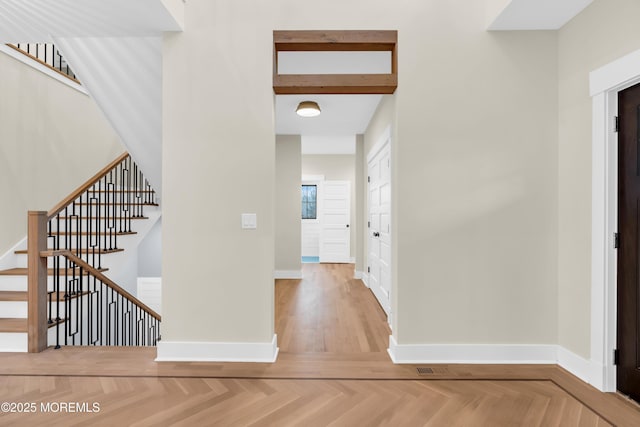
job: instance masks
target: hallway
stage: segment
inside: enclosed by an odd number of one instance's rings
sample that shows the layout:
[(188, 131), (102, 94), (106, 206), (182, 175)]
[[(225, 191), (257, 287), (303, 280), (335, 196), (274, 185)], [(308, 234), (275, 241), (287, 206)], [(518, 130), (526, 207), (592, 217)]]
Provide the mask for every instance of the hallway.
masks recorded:
[(281, 353), (382, 353), (387, 354), (390, 331), (386, 316), (371, 291), (359, 280), (353, 279), (353, 264), (303, 264), (303, 280), (276, 280), (275, 288), (276, 316), (275, 328)]

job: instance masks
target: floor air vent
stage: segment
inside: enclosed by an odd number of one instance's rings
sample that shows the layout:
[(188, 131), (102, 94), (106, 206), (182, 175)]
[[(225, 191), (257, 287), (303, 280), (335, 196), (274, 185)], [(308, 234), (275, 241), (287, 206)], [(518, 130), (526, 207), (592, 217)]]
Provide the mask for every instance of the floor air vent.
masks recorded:
[(429, 374), (433, 374), (434, 372), (432, 368), (426, 367), (418, 367), (417, 369), (417, 373), (421, 375)]

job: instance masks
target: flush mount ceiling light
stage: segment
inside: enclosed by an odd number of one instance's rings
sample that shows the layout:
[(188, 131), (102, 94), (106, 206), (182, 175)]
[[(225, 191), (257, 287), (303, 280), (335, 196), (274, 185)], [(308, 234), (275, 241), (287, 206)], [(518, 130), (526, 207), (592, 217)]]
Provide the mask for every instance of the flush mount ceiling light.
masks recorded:
[(316, 102), (312, 101), (303, 101), (297, 106), (296, 112), (299, 116), (304, 117), (314, 117), (320, 115), (321, 111), (319, 106)]

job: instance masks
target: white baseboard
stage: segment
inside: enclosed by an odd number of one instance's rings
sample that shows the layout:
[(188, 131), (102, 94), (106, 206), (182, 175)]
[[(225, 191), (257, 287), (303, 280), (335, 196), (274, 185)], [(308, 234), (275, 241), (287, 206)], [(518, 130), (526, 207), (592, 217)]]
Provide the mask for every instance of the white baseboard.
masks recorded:
[(370, 287), (368, 283), (369, 276), (368, 273), (362, 272), (362, 276), (361, 279), (367, 288), (371, 288)]
[(361, 271), (357, 271), (357, 269), (354, 274), (354, 279), (358, 279), (363, 280), (365, 273)]
[(263, 343), (233, 342), (170, 342), (160, 341), (157, 345), (157, 356), (155, 360), (160, 362), (165, 361), (190, 361), (213, 362), (240, 362), (273, 363), (276, 361), (279, 350), (277, 346), (277, 335), (274, 334), (272, 341)]
[(276, 270), (274, 273), (274, 279), (301, 279), (303, 278), (302, 271), (303, 270)]
[(399, 345), (391, 334), (388, 352), (393, 362), (397, 364), (436, 363), (491, 364), (557, 364), (557, 350), (555, 345), (494, 345), (472, 344), (421, 344)]
[(593, 375), (593, 368), (591, 362), (572, 352), (561, 346), (557, 346), (557, 360), (558, 365), (568, 371), (575, 376), (588, 383), (593, 385), (593, 379), (596, 375)]
[(593, 372), (600, 367), (595, 366), (589, 361), (559, 345), (540, 345), (518, 344), (509, 345), (495, 344), (421, 344), (399, 345), (392, 334), (389, 339), (388, 353), (395, 364), (426, 364), (430, 363), (463, 364), (556, 364), (565, 369), (586, 383), (592, 384), (592, 379), (597, 377)]
[(355, 257), (350, 257), (349, 259), (349, 263), (351, 264), (355, 264), (356, 262), (356, 261)]

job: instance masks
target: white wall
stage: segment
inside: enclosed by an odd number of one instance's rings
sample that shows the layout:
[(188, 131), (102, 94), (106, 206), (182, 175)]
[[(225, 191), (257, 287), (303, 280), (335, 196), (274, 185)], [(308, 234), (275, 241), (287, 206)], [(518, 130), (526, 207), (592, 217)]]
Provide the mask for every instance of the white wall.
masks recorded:
[(300, 202), (301, 192), (301, 136), (278, 135), (276, 139), (276, 197), (275, 206), (276, 210), (275, 217), (275, 271), (301, 271), (301, 206)]
[(162, 277), (162, 219), (159, 219), (153, 226), (137, 248), (138, 255), (137, 276), (140, 277)]
[(640, 3), (634, 0), (597, 0), (559, 31), (559, 247), (559, 268), (558, 272), (559, 294), (559, 344), (586, 358), (590, 356), (591, 239), (591, 181), (592, 101), (589, 94), (589, 72), (640, 48), (640, 27), (637, 23), (637, 18), (640, 14)]
[(0, 52), (0, 68), (2, 76), (0, 81), (0, 197), (3, 201), (0, 225), (0, 256), (26, 235), (27, 210), (49, 210), (125, 150), (92, 100), (86, 95)]
[[(172, 243), (163, 245), (163, 343), (177, 342), (224, 343), (232, 342), (269, 343), (273, 341), (274, 327), (275, 161), (274, 101), (271, 78), (273, 5), (264, 3), (193, 0), (185, 4), (186, 32), (165, 35), (163, 59), (163, 241)], [(241, 230), (241, 213), (257, 213), (257, 230)]]
[[(272, 76), (272, 30), (277, 29), (397, 29), (399, 37), (399, 84), (395, 100), (397, 118), (393, 148), (394, 247), (397, 318), (394, 335), (399, 344), (424, 343), (556, 343), (558, 334), (558, 56), (556, 32), (487, 33), (485, 3), (468, 0), (407, 2), (401, 7), (385, 0), (371, 0), (363, 10), (361, 3), (329, 0), (315, 5), (311, 14), (308, 5), (294, 0), (275, 0), (270, 2), (191, 0), (185, 4), (186, 32), (165, 36), (163, 76), (164, 92), (163, 190), (164, 202), (164, 239), (173, 243), (163, 247), (164, 272), (163, 341), (273, 342), (274, 201), (275, 172)], [(258, 230), (240, 230), (239, 217), (242, 212), (258, 213)]]

